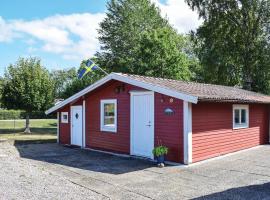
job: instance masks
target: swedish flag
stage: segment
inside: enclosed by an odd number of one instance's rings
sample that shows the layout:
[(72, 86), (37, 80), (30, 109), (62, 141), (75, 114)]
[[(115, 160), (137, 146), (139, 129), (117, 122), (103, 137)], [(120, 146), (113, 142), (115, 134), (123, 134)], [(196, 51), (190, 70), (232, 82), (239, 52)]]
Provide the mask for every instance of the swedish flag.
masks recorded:
[(89, 59), (88, 59), (83, 66), (78, 73), (78, 78), (81, 79), (88, 73), (99, 68), (94, 62)]

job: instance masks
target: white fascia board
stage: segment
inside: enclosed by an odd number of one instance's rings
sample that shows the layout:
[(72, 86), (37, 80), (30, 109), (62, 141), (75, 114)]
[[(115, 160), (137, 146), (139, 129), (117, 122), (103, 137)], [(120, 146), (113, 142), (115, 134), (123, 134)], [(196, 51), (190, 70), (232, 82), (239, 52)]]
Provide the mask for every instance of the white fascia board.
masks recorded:
[(112, 74), (109, 75), (101, 79), (95, 83), (89, 86), (77, 93), (70, 97), (58, 104), (49, 109), (45, 112), (46, 115), (51, 113), (70, 103), (75, 100), (84, 95), (100, 86), (109, 81), (112, 80)]
[(123, 82), (140, 87), (145, 89), (163, 94), (192, 103), (197, 103), (198, 99), (196, 96), (194, 96), (178, 92), (152, 84), (145, 82), (140, 81), (127, 77), (124, 76), (119, 73), (111, 73), (105, 77), (100, 80), (77, 93), (60, 103), (49, 109), (45, 112), (45, 114), (49, 114), (55, 111), (68, 104), (91, 91), (97, 88), (107, 82), (114, 79)]
[(122, 75), (118, 73), (112, 73), (113, 77), (113, 79), (127, 83), (133, 85), (143, 88), (148, 90), (157, 92), (163, 94), (173, 97), (178, 98), (176, 99), (181, 99), (188, 102), (197, 104), (198, 100), (198, 97), (182, 93), (165, 88), (152, 84), (146, 82), (138, 81)]

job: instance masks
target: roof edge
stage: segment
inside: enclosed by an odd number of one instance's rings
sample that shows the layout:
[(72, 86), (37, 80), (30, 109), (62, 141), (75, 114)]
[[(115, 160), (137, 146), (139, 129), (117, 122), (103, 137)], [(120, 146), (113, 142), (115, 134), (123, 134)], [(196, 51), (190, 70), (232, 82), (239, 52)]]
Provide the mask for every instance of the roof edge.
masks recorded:
[(84, 95), (89, 92), (90, 92), (95, 89), (102, 85), (111, 80), (116, 80), (140, 87), (148, 90), (156, 92), (183, 100), (191, 103), (195, 103), (195, 105), (198, 101), (198, 97), (186, 94), (171, 90), (161, 86), (159, 86), (149, 83), (143, 81), (139, 81), (125, 76), (120, 73), (111, 73), (98, 81), (75, 94), (58, 104), (45, 111), (46, 116), (47, 115), (61, 108)]

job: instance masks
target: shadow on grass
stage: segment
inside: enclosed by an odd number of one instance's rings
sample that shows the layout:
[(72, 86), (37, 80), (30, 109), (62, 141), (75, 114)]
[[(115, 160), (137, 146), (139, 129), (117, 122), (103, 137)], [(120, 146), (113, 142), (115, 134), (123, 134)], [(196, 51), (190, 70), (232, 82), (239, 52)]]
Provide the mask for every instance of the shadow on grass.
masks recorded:
[(44, 144), (51, 143), (55, 143), (58, 141), (55, 139), (34, 139), (24, 140), (16, 139), (12, 141), (14, 142), (13, 143), (15, 146), (20, 145), (36, 144)]
[(57, 127), (57, 123), (55, 122), (56, 123), (51, 123), (48, 125), (52, 126)]
[[(41, 128), (37, 127), (39, 128), (32, 127), (34, 128), (30, 128), (31, 132), (34, 134), (56, 134), (57, 130), (57, 128)], [(23, 133), (25, 129), (24, 128), (14, 129), (1, 129), (0, 127), (0, 134), (4, 134)]]
[(114, 175), (127, 173), (146, 169), (154, 166), (154, 163), (147, 160), (142, 160), (129, 157), (120, 157), (103, 153), (87, 150), (82, 150), (79, 148), (69, 148), (54, 144), (30, 144), (24, 145), (20, 142), (16, 141), (14, 144), (20, 154), (21, 157), (24, 158), (36, 160), (65, 166), (103, 173), (114, 174)]
[(208, 195), (197, 198), (194, 198), (194, 200), (249, 200), (266, 199), (270, 199), (270, 183), (263, 183), (265, 184), (253, 185), (247, 186), (229, 189), (224, 191)]

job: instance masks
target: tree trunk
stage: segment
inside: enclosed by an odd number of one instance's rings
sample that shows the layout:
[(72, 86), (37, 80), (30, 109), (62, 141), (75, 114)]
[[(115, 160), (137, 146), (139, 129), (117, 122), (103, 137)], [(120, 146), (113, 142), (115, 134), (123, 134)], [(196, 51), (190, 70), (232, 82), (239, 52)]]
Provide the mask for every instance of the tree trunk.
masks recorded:
[(27, 113), (26, 116), (26, 125), (24, 133), (31, 133), (30, 128), (30, 122), (29, 117), (29, 113)]

